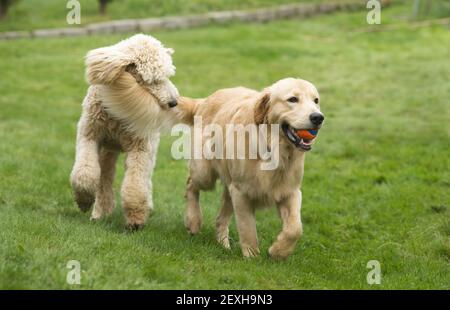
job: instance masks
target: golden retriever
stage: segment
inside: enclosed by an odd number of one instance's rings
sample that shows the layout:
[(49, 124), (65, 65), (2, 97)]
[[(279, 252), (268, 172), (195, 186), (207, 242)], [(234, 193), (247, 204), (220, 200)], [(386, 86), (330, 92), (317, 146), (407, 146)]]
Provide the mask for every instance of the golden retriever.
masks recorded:
[[(296, 243), (302, 234), (301, 209), (302, 194), (300, 190), (304, 168), (305, 153), (310, 150), (314, 141), (299, 138), (295, 133), (301, 129), (321, 129), (325, 116), (320, 112), (319, 95), (314, 85), (307, 81), (293, 78), (286, 78), (275, 83), (261, 92), (242, 87), (219, 90), (204, 99), (179, 98), (180, 117), (186, 122), (191, 121), (193, 117), (202, 117), (203, 125), (217, 124), (224, 129), (229, 124), (255, 124), (259, 126), (263, 124), (278, 124), (281, 131), (277, 146), (279, 154), (278, 168), (271, 170), (262, 170), (263, 159), (259, 158), (253, 159), (190, 159), (189, 174), (186, 192), (187, 204), (185, 216), (185, 224), (188, 231), (192, 234), (199, 232), (202, 222), (202, 214), (199, 202), (200, 190), (212, 190), (218, 177), (223, 182), (223, 190), (222, 205), (216, 221), (216, 239), (226, 248), (230, 247), (228, 226), (234, 210), (242, 252), (245, 257), (251, 257), (259, 254), (255, 218), (255, 210), (261, 207), (275, 204), (282, 221), (282, 230), (268, 251), (272, 258), (285, 258), (293, 252)], [(246, 141), (250, 144), (256, 143), (250, 135), (246, 135)], [(228, 135), (223, 141), (223, 149), (227, 147)]]

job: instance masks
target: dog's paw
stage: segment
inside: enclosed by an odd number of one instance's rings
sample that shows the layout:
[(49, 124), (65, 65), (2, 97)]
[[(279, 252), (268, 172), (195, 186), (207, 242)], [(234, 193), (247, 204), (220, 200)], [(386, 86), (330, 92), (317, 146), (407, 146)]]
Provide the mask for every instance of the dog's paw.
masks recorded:
[(101, 217), (97, 217), (91, 214), (90, 221), (90, 222), (94, 223), (100, 221)]
[(139, 204), (138, 207), (131, 208), (132, 204), (129, 203), (129, 200), (124, 200), (122, 204), (124, 208), (125, 213), (126, 227), (128, 231), (135, 231), (141, 229), (145, 224), (147, 220), (148, 216), (148, 208), (145, 207), (147, 203)]
[(276, 245), (272, 245), (269, 249), (269, 254), (272, 259), (277, 260), (283, 260), (287, 259), (291, 252), (290, 250), (284, 250), (277, 246)]
[(225, 249), (229, 250), (230, 248), (230, 243), (228, 233), (228, 229), (224, 230), (226, 231), (221, 231), (219, 230), (216, 235), (216, 239), (220, 245), (221, 244)]
[(76, 202), (79, 208), (82, 212), (87, 212), (95, 202), (95, 193), (89, 192), (91, 191), (77, 189), (74, 193), (75, 199)]
[(98, 186), (98, 182), (100, 171), (98, 167), (94, 166), (92, 167), (88, 166), (84, 166), (80, 167), (77, 164), (71, 174), (71, 183), (75, 201), (81, 211), (85, 212), (89, 210), (95, 202), (96, 190)]
[(94, 221), (99, 220), (104, 217), (107, 216), (111, 215), (113, 212), (115, 207), (115, 203), (113, 199), (104, 199), (100, 196), (101, 197), (97, 197), (90, 217), (91, 221)]
[(130, 232), (134, 232), (139, 230), (143, 228), (144, 226), (143, 222), (142, 224), (135, 223), (133, 224), (127, 224), (126, 226), (126, 230)]
[(259, 248), (246, 247), (242, 247), (242, 252), (244, 257), (247, 258), (251, 258), (259, 256), (260, 252)]
[(225, 249), (229, 250), (231, 248), (230, 245), (229, 238), (227, 237), (220, 238), (218, 235), (217, 240)]
[(191, 214), (187, 214), (185, 218), (185, 226), (189, 234), (194, 235), (199, 233), (202, 225), (202, 220), (201, 216), (196, 216), (198, 215), (192, 216)]

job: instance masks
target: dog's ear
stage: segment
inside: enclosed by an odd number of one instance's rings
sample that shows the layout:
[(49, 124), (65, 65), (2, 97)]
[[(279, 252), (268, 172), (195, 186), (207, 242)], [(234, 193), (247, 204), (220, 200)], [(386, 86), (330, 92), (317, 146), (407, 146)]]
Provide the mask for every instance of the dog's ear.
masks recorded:
[(132, 63), (131, 59), (125, 54), (110, 47), (105, 47), (92, 50), (87, 54), (85, 59), (86, 69), (86, 78), (89, 84), (99, 84), (108, 85), (113, 83), (124, 70), (126, 66)]
[(256, 103), (254, 113), (255, 124), (259, 125), (265, 122), (266, 116), (269, 108), (270, 98), (270, 94), (267, 90), (263, 92), (261, 96)]

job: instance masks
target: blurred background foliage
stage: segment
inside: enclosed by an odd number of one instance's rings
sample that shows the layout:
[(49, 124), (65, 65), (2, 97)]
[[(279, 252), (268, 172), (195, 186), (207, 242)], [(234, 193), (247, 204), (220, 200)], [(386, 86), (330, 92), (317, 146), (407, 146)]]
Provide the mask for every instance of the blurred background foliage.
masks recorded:
[[(259, 8), (292, 3), (314, 3), (329, 2), (352, 1), (349, 0), (222, 0), (96, 0), (79, 0), (81, 7), (81, 25), (117, 19), (138, 18), (145, 18), (162, 16), (196, 14), (212, 11)], [(68, 12), (66, 5), (69, 0), (0, 0), (0, 31), (19, 30), (29, 30), (43, 28), (67, 27), (66, 16)], [(411, 17), (423, 19), (450, 17), (450, 1), (446, 0), (393, 0), (394, 3), (409, 2), (411, 6)], [(415, 15), (415, 7), (418, 7)]]
[(424, 19), (432, 17), (441, 18), (450, 17), (450, 0), (414, 0), (413, 7), (413, 17), (415, 18)]

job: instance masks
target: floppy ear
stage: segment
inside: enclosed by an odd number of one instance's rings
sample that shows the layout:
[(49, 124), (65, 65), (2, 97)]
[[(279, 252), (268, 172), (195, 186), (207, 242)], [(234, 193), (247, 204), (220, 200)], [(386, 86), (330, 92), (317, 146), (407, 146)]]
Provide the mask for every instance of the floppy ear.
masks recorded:
[(270, 97), (270, 93), (266, 91), (265, 91), (255, 104), (254, 113), (255, 124), (259, 125), (265, 122), (265, 120), (269, 107)]
[(132, 63), (131, 59), (125, 54), (110, 47), (105, 47), (92, 50), (87, 54), (85, 62), (86, 66), (86, 78), (89, 84), (105, 84), (107, 85), (113, 83), (124, 70), (126, 66)]

